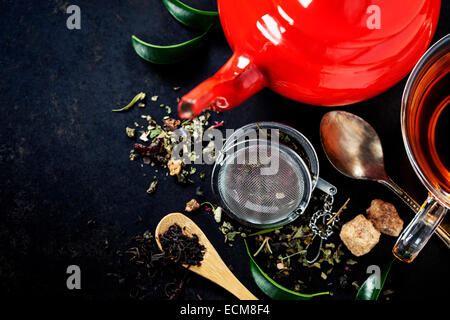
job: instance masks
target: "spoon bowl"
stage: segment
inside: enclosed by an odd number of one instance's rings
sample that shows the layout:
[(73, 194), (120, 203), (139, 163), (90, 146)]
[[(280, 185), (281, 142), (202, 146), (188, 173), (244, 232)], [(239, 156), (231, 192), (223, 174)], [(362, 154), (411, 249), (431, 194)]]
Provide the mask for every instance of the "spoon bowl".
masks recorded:
[(338, 171), (351, 178), (380, 181), (388, 179), (384, 166), (383, 151), (381, 146), (381, 142), (375, 130), (365, 121), (356, 115), (347, 112), (337, 111), (326, 113), (322, 120), (320, 126), (322, 145), (329, 160)]
[(182, 265), (197, 274), (208, 279), (227, 290), (241, 300), (258, 300), (255, 296), (239, 281), (225, 264), (211, 243), (203, 232), (191, 219), (180, 213), (172, 213), (165, 216), (158, 224), (155, 231), (155, 236), (158, 247), (163, 251), (160, 241), (159, 236), (168, 230), (168, 228), (174, 224), (178, 224), (186, 235), (191, 236), (194, 234), (198, 236), (199, 241), (205, 248), (204, 256), (200, 266), (194, 266)]

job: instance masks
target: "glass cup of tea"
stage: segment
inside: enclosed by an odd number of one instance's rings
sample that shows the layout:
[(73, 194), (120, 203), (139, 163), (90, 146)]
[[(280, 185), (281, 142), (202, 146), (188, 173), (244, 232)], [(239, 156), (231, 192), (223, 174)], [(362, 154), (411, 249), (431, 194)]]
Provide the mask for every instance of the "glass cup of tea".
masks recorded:
[(413, 261), (439, 225), (450, 206), (450, 154), (449, 150), (450, 140), (450, 33), (430, 47), (418, 62), (409, 77), (402, 98), (401, 123), (403, 139), (408, 157), (416, 173), (423, 184), (429, 190), (429, 196), (416, 215), (399, 237), (393, 249), (394, 255), (399, 259), (406, 262)]

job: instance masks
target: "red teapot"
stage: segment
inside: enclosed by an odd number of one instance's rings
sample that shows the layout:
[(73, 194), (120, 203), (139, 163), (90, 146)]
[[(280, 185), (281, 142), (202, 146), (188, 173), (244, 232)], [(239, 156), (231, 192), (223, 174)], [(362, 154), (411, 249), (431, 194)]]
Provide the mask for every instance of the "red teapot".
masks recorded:
[(397, 83), (410, 71), (429, 45), (437, 24), (440, 8), (440, 0), (257, 0), (218, 0), (219, 15), (225, 35), (234, 53), (230, 59), (216, 74), (199, 85), (181, 99), (178, 107), (180, 118), (191, 118), (206, 109), (222, 111), (235, 107), (266, 86), (288, 98), (312, 105), (335, 106), (355, 103), (375, 96)]

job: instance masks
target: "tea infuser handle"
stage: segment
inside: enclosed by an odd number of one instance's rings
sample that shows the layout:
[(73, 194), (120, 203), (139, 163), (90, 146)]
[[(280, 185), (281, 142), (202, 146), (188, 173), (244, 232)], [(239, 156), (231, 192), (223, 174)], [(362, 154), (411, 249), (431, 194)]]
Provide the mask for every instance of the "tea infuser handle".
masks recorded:
[(337, 188), (336, 187), (325, 180), (319, 177), (317, 181), (316, 188), (326, 193), (326, 194), (334, 196), (337, 192)]
[(400, 260), (404, 262), (412, 262), (416, 257), (428, 241), (445, 216), (447, 209), (439, 204), (436, 200), (429, 196), (427, 200), (423, 205), (417, 214), (410, 223), (403, 231), (399, 237), (393, 249), (393, 254)]

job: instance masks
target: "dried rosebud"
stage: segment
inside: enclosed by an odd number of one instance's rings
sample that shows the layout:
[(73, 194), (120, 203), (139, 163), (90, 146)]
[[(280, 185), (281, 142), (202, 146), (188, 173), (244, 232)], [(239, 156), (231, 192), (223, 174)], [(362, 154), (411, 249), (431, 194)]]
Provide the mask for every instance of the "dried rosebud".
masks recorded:
[(164, 125), (171, 131), (177, 130), (181, 123), (180, 120), (178, 120), (173, 118), (163, 119)]
[(180, 173), (182, 165), (182, 160), (180, 160), (170, 159), (167, 165), (170, 171), (170, 175), (172, 176), (177, 175)]
[(200, 204), (194, 199), (193, 199), (186, 203), (185, 211), (189, 213), (198, 210), (200, 208)]
[(162, 152), (163, 148), (163, 139), (157, 138), (156, 138), (150, 146), (146, 146), (141, 144), (135, 143), (134, 145), (134, 149), (136, 153), (141, 155), (144, 156), (149, 156), (157, 154)]

